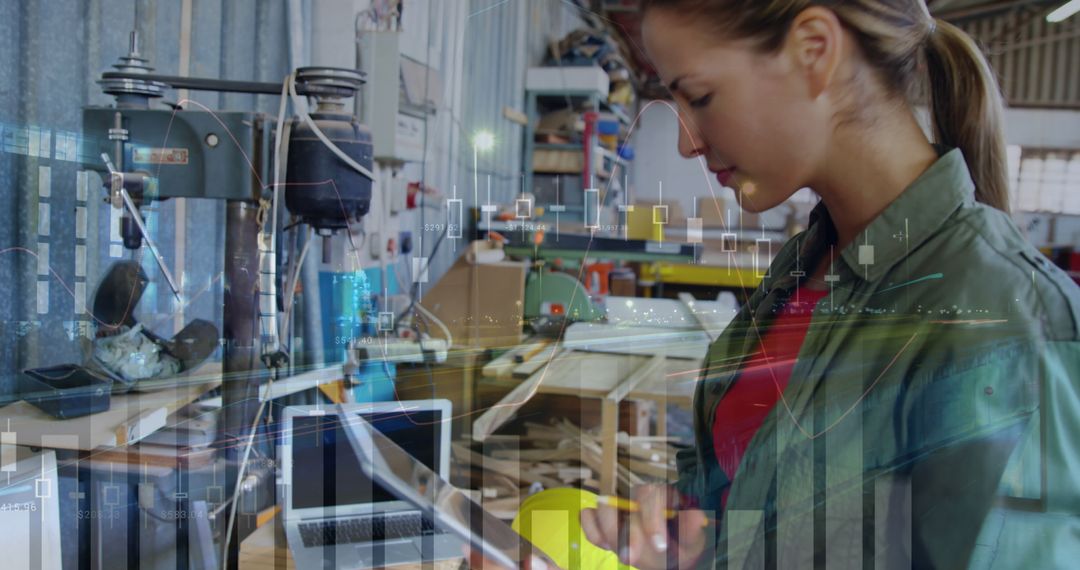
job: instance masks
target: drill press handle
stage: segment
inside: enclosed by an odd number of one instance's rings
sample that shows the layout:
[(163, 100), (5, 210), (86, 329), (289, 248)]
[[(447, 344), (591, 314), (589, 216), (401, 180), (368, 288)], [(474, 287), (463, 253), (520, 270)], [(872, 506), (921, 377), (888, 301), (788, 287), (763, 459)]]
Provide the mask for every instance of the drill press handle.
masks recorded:
[[(109, 192), (113, 207), (126, 209), (125, 221), (126, 233), (130, 234), (136, 231), (144, 238), (156, 262), (166, 279), (170, 288), (178, 300), (182, 300), (180, 289), (173, 277), (151, 236), (147, 230), (138, 207), (132, 197), (132, 191), (140, 200), (148, 194), (147, 189), (151, 190), (149, 194), (156, 194), (153, 190), (156, 184), (153, 178), (141, 173), (117, 172), (107, 153), (102, 153), (102, 157), (109, 172), (109, 181), (106, 186)], [(130, 228), (126, 220), (130, 220), (136, 228)], [(129, 241), (125, 234), (125, 246)]]

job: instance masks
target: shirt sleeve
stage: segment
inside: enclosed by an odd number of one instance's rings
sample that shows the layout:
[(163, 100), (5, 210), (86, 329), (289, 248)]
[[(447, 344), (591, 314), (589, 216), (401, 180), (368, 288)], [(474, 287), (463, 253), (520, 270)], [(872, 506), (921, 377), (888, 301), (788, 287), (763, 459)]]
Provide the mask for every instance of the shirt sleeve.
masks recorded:
[(900, 401), (905, 426), (902, 462), (897, 473), (910, 485), (911, 555), (913, 567), (965, 567), (969, 562), (985, 518), (996, 501), (1003, 473), (1037, 406), (1038, 356), (1032, 343), (1006, 341), (981, 344), (955, 331), (948, 339), (932, 346), (937, 358), (927, 358), (935, 365), (926, 367), (908, 385), (907, 396)]

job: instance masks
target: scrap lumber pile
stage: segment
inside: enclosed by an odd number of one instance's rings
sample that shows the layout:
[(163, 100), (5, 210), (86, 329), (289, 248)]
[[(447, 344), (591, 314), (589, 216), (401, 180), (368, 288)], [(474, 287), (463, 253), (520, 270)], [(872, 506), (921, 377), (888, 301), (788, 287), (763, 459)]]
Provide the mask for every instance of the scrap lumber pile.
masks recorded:
[[(526, 435), (489, 435), (481, 446), (468, 440), (453, 444), (455, 474), (464, 486), (477, 489), (485, 507), (504, 518), (513, 518), (521, 501), (531, 493), (542, 489), (572, 487), (599, 492), (602, 451), (599, 434), (593, 431), (583, 431), (567, 419), (550, 425), (526, 423)], [(620, 431), (617, 437), (618, 455), (616, 473), (619, 489), (625, 489), (645, 483), (674, 481), (677, 477), (673, 438), (654, 436), (632, 436)]]

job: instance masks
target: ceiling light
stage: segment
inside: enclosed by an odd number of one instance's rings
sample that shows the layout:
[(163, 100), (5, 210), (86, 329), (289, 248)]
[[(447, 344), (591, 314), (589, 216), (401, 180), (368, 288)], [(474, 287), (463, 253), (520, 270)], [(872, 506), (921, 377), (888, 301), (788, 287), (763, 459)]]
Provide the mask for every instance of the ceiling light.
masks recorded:
[(1047, 15), (1046, 20), (1051, 23), (1057, 23), (1065, 20), (1080, 11), (1080, 0), (1071, 0)]

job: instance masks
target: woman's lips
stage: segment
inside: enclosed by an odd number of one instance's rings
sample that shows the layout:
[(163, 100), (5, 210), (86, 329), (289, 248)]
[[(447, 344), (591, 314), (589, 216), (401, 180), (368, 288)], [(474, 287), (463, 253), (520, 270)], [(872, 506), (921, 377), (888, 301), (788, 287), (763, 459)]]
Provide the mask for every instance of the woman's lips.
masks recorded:
[(717, 179), (720, 184), (726, 187), (730, 187), (730, 183), (737, 169), (736, 167), (733, 167), (718, 171), (717, 170), (716, 175)]

